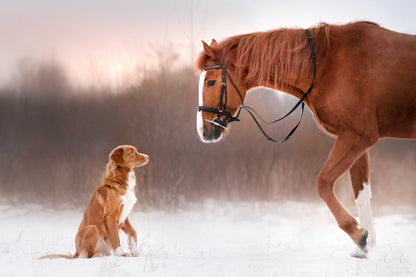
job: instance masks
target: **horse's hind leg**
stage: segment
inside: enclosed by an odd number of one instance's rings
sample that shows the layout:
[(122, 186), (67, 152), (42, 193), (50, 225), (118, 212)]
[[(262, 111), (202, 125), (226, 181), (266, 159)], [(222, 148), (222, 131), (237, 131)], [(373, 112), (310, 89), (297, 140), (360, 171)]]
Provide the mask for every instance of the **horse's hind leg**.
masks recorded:
[[(350, 171), (351, 178), (354, 196), (356, 203), (358, 211), (360, 227), (365, 228), (369, 233), (371, 240), (371, 247), (375, 246), (376, 240), (376, 235), (374, 229), (373, 219), (370, 201), (371, 195), (371, 190), (369, 182), (369, 155), (367, 150), (354, 164), (351, 168)], [(352, 253), (353, 256), (358, 257), (365, 257), (365, 255), (358, 249)]]
[(351, 167), (359, 157), (364, 154), (371, 145), (375, 143), (377, 139), (364, 138), (353, 133), (340, 135), (337, 139), (328, 159), (317, 178), (317, 189), (321, 197), (325, 202), (334, 216), (340, 228), (346, 232), (360, 249), (368, 253), (368, 233), (364, 228), (359, 228), (358, 223), (344, 208), (339, 202), (334, 194), (333, 187), (336, 180)]

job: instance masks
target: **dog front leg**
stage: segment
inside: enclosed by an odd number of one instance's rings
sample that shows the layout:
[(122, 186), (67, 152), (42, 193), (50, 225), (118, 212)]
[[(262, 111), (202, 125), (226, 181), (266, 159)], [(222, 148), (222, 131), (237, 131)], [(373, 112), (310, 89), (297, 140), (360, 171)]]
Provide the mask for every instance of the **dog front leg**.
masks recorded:
[(109, 217), (106, 223), (109, 234), (109, 238), (110, 242), (114, 255), (119, 256), (126, 256), (126, 254), (121, 248), (119, 234), (117, 223), (116, 219), (112, 217)]
[(139, 254), (137, 246), (137, 235), (128, 218), (127, 217), (121, 227), (124, 232), (128, 235), (129, 242), (129, 246), (130, 252), (132, 256), (137, 257), (139, 256)]

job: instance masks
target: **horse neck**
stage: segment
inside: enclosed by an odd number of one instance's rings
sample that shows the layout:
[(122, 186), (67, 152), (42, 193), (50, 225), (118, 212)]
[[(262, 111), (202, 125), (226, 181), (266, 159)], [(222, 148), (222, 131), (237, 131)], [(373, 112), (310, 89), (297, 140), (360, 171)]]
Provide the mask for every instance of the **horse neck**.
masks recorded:
[(253, 89), (259, 87), (264, 87), (283, 92), (298, 98), (301, 99), (309, 87), (312, 81), (313, 71), (311, 71), (311, 76), (305, 76), (304, 79), (299, 78), (299, 79), (295, 81), (290, 83), (285, 80), (279, 80), (277, 83), (274, 79), (267, 81), (245, 80), (247, 90)]
[[(238, 76), (246, 88), (249, 89), (261, 86), (285, 92), (296, 97), (301, 98), (308, 89), (313, 80), (313, 67), (312, 54), (307, 34), (304, 29), (280, 29), (274, 31), (250, 34), (233, 37), (223, 43), (224, 47), (225, 60), (230, 62), (234, 66), (236, 75)], [(315, 50), (320, 57), (321, 65), (330, 45), (328, 25), (322, 24), (318, 26), (310, 29), (314, 42)]]

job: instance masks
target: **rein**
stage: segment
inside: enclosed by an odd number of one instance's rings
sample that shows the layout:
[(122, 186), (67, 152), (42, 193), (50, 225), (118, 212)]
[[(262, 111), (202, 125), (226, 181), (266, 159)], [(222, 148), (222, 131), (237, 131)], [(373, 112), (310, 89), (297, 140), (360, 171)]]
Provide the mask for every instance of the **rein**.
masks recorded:
[[(227, 124), (236, 121), (240, 121), (238, 117), (243, 109), (248, 112), (266, 139), (274, 143), (282, 143), (288, 140), (297, 129), (303, 117), (305, 104), (303, 102), (312, 90), (316, 74), (316, 56), (312, 36), (309, 30), (305, 29), (307, 35), (311, 50), (313, 62), (313, 78), (310, 86), (304, 95), (286, 115), (273, 121), (265, 121), (252, 107), (244, 105), (244, 100), (239, 90), (232, 79), (227, 70), (224, 61), (219, 65), (206, 66), (202, 70), (218, 69), (222, 69), (222, 76), (221, 93), (219, 107), (218, 109), (209, 107), (201, 106), (197, 107), (198, 111), (204, 111), (218, 114), (216, 119), (220, 119), (220, 124), (213, 120), (214, 121), (208, 121), (219, 127), (225, 128), (224, 124)], [(267, 134), (257, 119), (256, 116), (263, 122), (267, 124), (274, 124), (284, 119), (294, 112), (299, 106), (301, 104), (301, 112), (300, 117), (297, 123), (285, 138), (279, 141), (274, 139)], [(239, 109), (236, 116), (234, 117), (228, 112), (226, 111), (228, 95), (227, 94), (227, 77), (239, 95), (242, 105)], [(221, 116), (225, 116), (227, 120), (223, 120)]]

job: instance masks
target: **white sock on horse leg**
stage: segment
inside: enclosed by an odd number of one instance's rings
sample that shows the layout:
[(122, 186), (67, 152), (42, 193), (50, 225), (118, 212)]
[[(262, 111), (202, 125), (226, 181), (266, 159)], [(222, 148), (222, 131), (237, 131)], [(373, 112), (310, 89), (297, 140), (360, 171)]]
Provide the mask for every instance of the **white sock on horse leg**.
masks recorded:
[(356, 203), (358, 211), (360, 226), (361, 228), (365, 228), (368, 231), (371, 238), (371, 247), (375, 246), (376, 240), (376, 235), (375, 233), (373, 219), (371, 206), (370, 199), (372, 196), (370, 185), (369, 183), (364, 183), (363, 186), (363, 190), (360, 191), (356, 200)]

